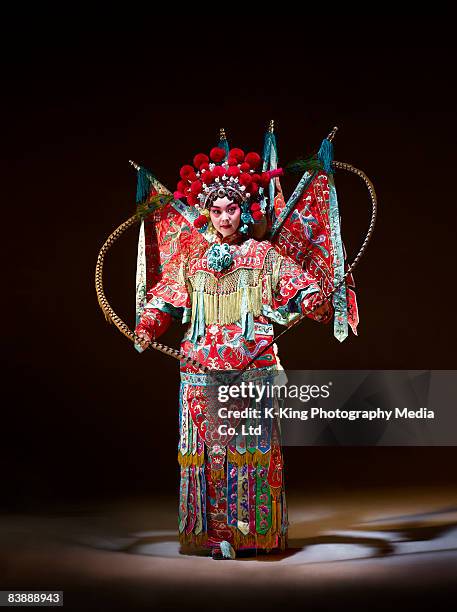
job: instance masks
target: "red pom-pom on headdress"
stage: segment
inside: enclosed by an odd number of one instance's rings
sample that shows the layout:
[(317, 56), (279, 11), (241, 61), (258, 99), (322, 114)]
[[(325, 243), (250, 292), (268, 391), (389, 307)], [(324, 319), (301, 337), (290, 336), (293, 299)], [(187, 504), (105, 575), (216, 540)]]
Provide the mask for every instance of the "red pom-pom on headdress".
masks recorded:
[(181, 167), (180, 171), (180, 175), (182, 179), (186, 180), (192, 180), (192, 175), (195, 175), (195, 170), (192, 166), (188, 165), (185, 165)]
[(206, 216), (205, 215), (201, 215), (195, 219), (194, 222), (194, 226), (198, 229), (199, 229), (205, 226), (208, 222), (208, 220)]
[(239, 178), (239, 183), (244, 186), (247, 187), (252, 183), (252, 176), (247, 173), (242, 173)]
[(193, 163), (196, 168), (200, 170), (203, 163), (208, 163), (209, 159), (207, 155), (202, 153), (198, 153), (200, 154), (195, 155), (193, 159)]
[(178, 182), (177, 186), (177, 190), (184, 194), (185, 194), (188, 188), (189, 188), (189, 183), (186, 181), (182, 180)]
[(198, 180), (196, 181), (194, 181), (191, 185), (191, 193), (195, 195), (199, 194), (201, 192), (202, 188), (202, 183)]
[(226, 175), (226, 170), (224, 167), (220, 166), (217, 166), (213, 168), (212, 173), (214, 177), (222, 177), (225, 173)]
[(214, 147), (210, 152), (210, 157), (212, 161), (216, 163), (220, 162), (225, 159), (226, 155), (226, 150), (219, 147)]
[(201, 175), (201, 180), (204, 184), (208, 185), (212, 183), (213, 182), (215, 177), (212, 172), (208, 170)]
[(259, 154), (255, 152), (250, 152), (246, 155), (245, 160), (245, 162), (249, 164), (251, 168), (255, 170), (259, 167), (261, 162), (261, 158)]
[(264, 213), (262, 212), (260, 204), (258, 202), (254, 202), (250, 207), (252, 217), (253, 217), (254, 221), (259, 221), (264, 217)]
[(240, 169), (236, 166), (238, 165), (232, 165), (226, 172), (227, 176), (237, 177), (240, 175)]
[(242, 163), (244, 160), (245, 156), (244, 151), (238, 148), (234, 148), (229, 151), (229, 158), (236, 159), (238, 163)]
[(243, 172), (248, 172), (250, 170), (250, 166), (247, 162), (243, 162), (240, 166), (240, 170)]

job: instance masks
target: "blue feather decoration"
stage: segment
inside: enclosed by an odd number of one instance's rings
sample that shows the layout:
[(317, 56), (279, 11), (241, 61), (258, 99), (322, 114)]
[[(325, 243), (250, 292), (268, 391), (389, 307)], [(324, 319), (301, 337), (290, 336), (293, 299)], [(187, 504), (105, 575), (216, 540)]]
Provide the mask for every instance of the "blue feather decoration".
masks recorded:
[(149, 195), (151, 188), (151, 184), (149, 176), (152, 174), (149, 171), (142, 167), (139, 167), (137, 174), (137, 180), (136, 203), (141, 204), (145, 202)]
[(333, 169), (332, 165), (333, 159), (333, 145), (328, 139), (324, 139), (319, 150), (318, 155), (319, 160), (322, 164), (324, 171), (328, 174), (333, 174)]

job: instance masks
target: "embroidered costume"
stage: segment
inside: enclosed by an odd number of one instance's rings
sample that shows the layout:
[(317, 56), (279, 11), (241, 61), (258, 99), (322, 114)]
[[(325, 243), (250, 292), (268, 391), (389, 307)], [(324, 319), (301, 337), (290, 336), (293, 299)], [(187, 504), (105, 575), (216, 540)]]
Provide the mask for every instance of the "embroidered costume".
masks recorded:
[[(181, 167), (181, 179), (174, 197), (146, 170), (139, 168), (137, 202), (146, 207), (140, 230), (137, 272), (137, 317), (136, 336), (155, 341), (174, 320), (186, 325), (181, 351), (214, 371), (246, 369), (243, 380), (261, 380), (263, 384), (280, 368), (274, 345), (265, 350), (273, 338), (273, 322), (286, 326), (302, 314), (327, 323), (332, 316), (332, 308), (323, 317), (315, 308), (343, 276), (345, 262), (340, 234), (338, 209), (327, 144), (322, 148), (314, 166), (307, 169), (289, 201), (285, 202), (281, 191), (275, 138), (271, 130), (266, 135), (263, 159), (257, 154), (229, 148), (224, 134), (209, 156), (198, 154), (191, 165)], [(286, 545), (288, 524), (279, 423), (274, 419), (261, 419), (260, 434), (230, 435), (216, 425), (216, 418), (209, 407), (211, 391), (207, 376), (192, 365), (181, 364), (178, 460), (180, 466), (179, 537), (182, 545), (213, 548), (228, 541), (235, 549), (283, 549)], [(342, 341), (347, 335), (348, 325), (356, 332), (358, 318), (352, 277), (333, 296), (335, 336)], [(238, 202), (242, 211), (239, 229), (232, 237), (224, 238), (216, 232), (209, 219), (209, 208), (216, 198), (223, 197)], [(249, 235), (262, 223), (271, 240), (259, 240)], [(237, 425), (237, 420), (227, 419), (227, 425)], [(140, 353), (144, 348), (137, 342), (136, 347)]]

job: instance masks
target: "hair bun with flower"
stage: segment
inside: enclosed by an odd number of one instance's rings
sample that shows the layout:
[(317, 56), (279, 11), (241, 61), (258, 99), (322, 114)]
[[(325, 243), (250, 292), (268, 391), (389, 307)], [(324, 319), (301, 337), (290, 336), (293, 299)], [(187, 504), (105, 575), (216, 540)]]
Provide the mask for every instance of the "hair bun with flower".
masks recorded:
[(249, 223), (261, 221), (265, 213), (266, 204), (263, 192), (268, 186), (270, 180), (275, 177), (284, 174), (282, 169), (264, 172), (260, 170), (262, 159), (258, 153), (252, 151), (245, 154), (243, 150), (238, 148), (231, 148), (228, 153), (221, 147), (214, 147), (208, 155), (201, 153), (196, 154), (193, 159), (193, 165), (185, 165), (181, 167), (180, 172), (181, 179), (174, 194), (175, 198), (187, 200), (188, 205), (195, 207), (200, 213), (194, 222), (194, 226), (201, 232), (208, 230), (209, 218), (208, 210), (215, 199), (226, 197), (238, 203), (242, 210), (240, 232), (247, 233)]

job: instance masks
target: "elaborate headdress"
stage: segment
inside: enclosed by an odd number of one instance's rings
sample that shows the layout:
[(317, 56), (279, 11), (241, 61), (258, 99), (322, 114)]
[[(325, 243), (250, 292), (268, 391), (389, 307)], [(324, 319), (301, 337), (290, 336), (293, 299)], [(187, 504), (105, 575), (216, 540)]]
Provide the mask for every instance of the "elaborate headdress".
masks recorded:
[[(236, 148), (229, 149), (219, 146), (212, 149), (209, 154), (199, 153), (193, 159), (193, 165), (184, 165), (180, 170), (180, 179), (173, 197), (177, 199), (186, 199), (188, 205), (195, 207), (200, 214), (194, 221), (194, 226), (200, 233), (214, 231), (209, 218), (209, 208), (215, 199), (224, 197), (237, 202), (242, 210), (240, 232), (246, 234), (250, 224), (260, 221), (264, 218), (267, 207), (267, 203), (264, 192), (272, 178), (283, 174), (282, 168), (266, 171), (261, 171), (262, 158), (257, 152), (250, 152), (245, 154), (243, 150)], [(220, 138), (222, 142), (226, 139)]]

